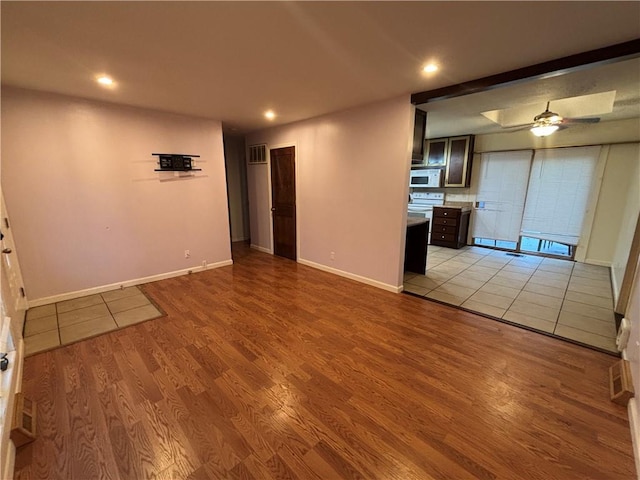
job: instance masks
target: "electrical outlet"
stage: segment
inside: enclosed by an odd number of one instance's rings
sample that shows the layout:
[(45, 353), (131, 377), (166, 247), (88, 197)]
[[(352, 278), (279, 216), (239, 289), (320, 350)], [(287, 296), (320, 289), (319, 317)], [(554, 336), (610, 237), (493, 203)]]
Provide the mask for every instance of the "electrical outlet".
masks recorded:
[(190, 252), (189, 250), (185, 250), (184, 253), (184, 257), (186, 258), (190, 258)]
[(333, 252), (330, 252), (330, 258), (331, 260), (335, 260), (335, 252), (331, 251)]

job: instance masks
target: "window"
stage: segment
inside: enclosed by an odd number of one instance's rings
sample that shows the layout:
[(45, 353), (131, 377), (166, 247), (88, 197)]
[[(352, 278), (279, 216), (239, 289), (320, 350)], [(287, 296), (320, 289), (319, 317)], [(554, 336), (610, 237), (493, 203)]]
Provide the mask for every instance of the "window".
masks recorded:
[(594, 173), (601, 146), (583, 147), (536, 150), (530, 174), (520, 235), (548, 242), (574, 246), (578, 244), (592, 186)]
[(519, 239), (532, 155), (531, 150), (500, 152), (482, 154), (480, 162), (480, 171), (476, 207), (472, 230), (472, 237), (483, 240), (484, 244), (488, 241), (494, 241), (494, 246), (503, 245), (513, 245), (514, 250)]

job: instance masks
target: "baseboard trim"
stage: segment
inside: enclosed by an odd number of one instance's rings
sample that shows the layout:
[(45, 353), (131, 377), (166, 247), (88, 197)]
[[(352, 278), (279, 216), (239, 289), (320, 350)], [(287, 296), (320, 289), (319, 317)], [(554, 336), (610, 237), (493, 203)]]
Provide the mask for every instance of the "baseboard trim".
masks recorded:
[(317, 263), (304, 259), (298, 258), (298, 263), (314, 268), (340, 276), (372, 286), (394, 293), (400, 293), (404, 286), (395, 286), (365, 277)]
[(582, 263), (588, 264), (610, 268), (612, 266), (610, 262), (607, 262), (598, 260), (588, 259), (584, 259), (586, 260)]
[(628, 410), (629, 422), (631, 431), (632, 443), (637, 474), (637, 478), (640, 480), (640, 418), (638, 418), (638, 410), (640, 406), (637, 398), (630, 398), (628, 405)]
[(31, 308), (86, 296), (101, 293), (112, 290), (161, 280), (189, 274), (193, 273), (232, 265), (234, 261), (230, 259), (219, 262), (206, 264), (208, 266), (196, 266), (179, 270), (115, 283), (66, 293), (37, 299), (28, 301), (28, 307)]
[(273, 251), (270, 249), (260, 246), (253, 244), (251, 244), (250, 247), (251, 248), (259, 251), (265, 253), (269, 254), (273, 254)]
[[(637, 476), (638, 480), (640, 480), (640, 420), (639, 416), (640, 412), (640, 403), (637, 397), (633, 397), (629, 401), (627, 406), (630, 430), (631, 430), (632, 446), (636, 468)], [(626, 347), (622, 352), (622, 358), (625, 360), (629, 360)]]

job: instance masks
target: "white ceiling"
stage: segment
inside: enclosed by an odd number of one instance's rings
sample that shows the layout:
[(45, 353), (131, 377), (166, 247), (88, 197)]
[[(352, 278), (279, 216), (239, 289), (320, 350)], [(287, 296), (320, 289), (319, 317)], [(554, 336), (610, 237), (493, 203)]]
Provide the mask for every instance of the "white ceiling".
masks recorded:
[[(226, 130), (242, 132), (308, 118), (391, 97), (438, 88), (622, 42), (640, 37), (640, 2), (15, 2), (1, 1), (2, 80), (4, 84), (223, 120)], [(99, 73), (112, 74), (118, 85), (113, 89), (102, 89), (93, 79)], [(442, 67), (436, 75), (421, 74), (421, 67), (429, 60), (436, 60)], [(270, 107), (278, 114), (274, 122), (266, 121), (261, 114)], [(509, 107), (508, 103), (488, 106), (481, 111)], [(548, 92), (537, 95), (533, 102), (548, 100)]]
[[(496, 133), (502, 131), (502, 125), (507, 126), (521, 125), (532, 122), (535, 115), (542, 113), (550, 101), (550, 110), (564, 117), (584, 118), (593, 116), (600, 118), (602, 122), (640, 117), (640, 57), (610, 64), (597, 66), (574, 72), (549, 78), (524, 82), (516, 85), (503, 87), (470, 95), (419, 105), (418, 108), (427, 111), (427, 138), (433, 138), (469, 134)], [(493, 116), (501, 122), (492, 121), (481, 113), (499, 109)], [(616, 93), (613, 100), (611, 91)]]

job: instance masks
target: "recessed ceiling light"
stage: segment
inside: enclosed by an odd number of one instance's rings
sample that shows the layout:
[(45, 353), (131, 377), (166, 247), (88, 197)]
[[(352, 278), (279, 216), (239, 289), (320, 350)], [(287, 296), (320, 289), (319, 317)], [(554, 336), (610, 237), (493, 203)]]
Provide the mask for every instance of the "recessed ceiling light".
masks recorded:
[(267, 119), (272, 120), (275, 118), (275, 113), (271, 110), (269, 110), (265, 112), (264, 115)]
[(105, 86), (113, 86), (114, 82), (112, 78), (108, 76), (104, 75), (102, 75), (97, 77), (97, 82)]
[(425, 65), (423, 69), (424, 72), (428, 73), (432, 73), (437, 71), (438, 70), (438, 66), (434, 63), (430, 63), (426, 65)]

